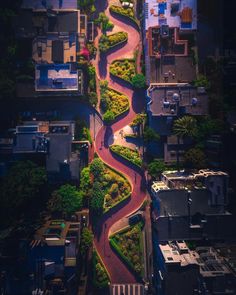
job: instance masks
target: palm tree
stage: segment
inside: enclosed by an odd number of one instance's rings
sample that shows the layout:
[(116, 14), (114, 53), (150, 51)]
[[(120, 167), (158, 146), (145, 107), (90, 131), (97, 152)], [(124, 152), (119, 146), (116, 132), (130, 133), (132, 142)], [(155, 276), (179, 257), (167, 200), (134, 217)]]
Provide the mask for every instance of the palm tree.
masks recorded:
[(193, 117), (189, 116), (185, 116), (176, 120), (174, 123), (173, 130), (175, 135), (176, 133), (177, 137), (178, 146), (177, 151), (177, 165), (179, 171), (179, 152), (180, 138), (189, 137), (194, 138), (197, 134), (197, 120)]

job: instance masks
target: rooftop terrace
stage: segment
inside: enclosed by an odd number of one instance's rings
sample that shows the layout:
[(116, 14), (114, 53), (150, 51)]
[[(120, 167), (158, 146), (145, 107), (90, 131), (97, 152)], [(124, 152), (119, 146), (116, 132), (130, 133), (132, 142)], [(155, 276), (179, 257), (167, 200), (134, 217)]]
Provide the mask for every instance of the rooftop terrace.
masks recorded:
[(150, 98), (150, 101), (147, 108), (151, 111), (153, 116), (174, 116), (187, 114), (196, 115), (207, 115), (208, 111), (208, 101), (206, 93), (201, 89), (187, 85), (183, 85), (168, 87), (169, 86), (164, 87), (152, 85), (148, 90), (148, 94)]
[(78, 71), (76, 67), (72, 64), (42, 64), (36, 65), (35, 72), (35, 90), (38, 91), (78, 91)]
[(167, 25), (171, 27), (177, 27), (183, 30), (197, 30), (197, 0), (179, 0), (175, 1), (171, 0), (145, 0), (145, 26), (147, 31), (151, 27), (159, 26), (163, 25)]

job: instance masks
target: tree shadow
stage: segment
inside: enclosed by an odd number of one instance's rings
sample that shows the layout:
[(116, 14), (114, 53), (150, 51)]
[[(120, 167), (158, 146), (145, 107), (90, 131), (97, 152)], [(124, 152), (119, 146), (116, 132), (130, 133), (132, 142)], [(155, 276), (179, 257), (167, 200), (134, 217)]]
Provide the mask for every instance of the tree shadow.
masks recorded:
[(99, 0), (95, 0), (95, 4), (96, 10), (95, 15), (97, 18), (100, 12), (104, 12), (106, 9), (108, 5), (108, 1), (106, 0), (101, 0), (103, 1)]
[(127, 44), (127, 41), (123, 41), (125, 42), (120, 43), (109, 49), (107, 50), (108, 51), (104, 54), (109, 55), (119, 50)]
[(103, 79), (105, 79), (107, 75), (107, 55), (105, 54), (100, 54), (99, 62), (98, 64), (99, 76)]
[[(114, 140), (113, 135), (113, 131), (110, 125), (108, 126), (106, 126), (106, 128), (104, 138), (104, 143), (103, 143), (105, 148), (109, 148), (109, 145), (113, 144)], [(110, 137), (111, 138), (113, 138), (111, 143)]]
[(120, 156), (112, 152), (112, 154), (113, 158), (120, 162), (121, 163), (125, 166), (131, 169), (135, 172), (141, 175), (142, 173), (142, 169), (136, 165)]
[(138, 31), (140, 31), (140, 29), (137, 23), (134, 21), (125, 16), (120, 15), (115, 13), (111, 11), (110, 12), (111, 16), (118, 20), (119, 21), (126, 24), (127, 26), (132, 27)]
[(135, 113), (140, 113), (144, 111), (146, 107), (146, 90), (144, 89), (135, 89), (133, 93), (132, 102), (132, 107)]
[(128, 88), (129, 90), (133, 90), (133, 87), (130, 82), (126, 81), (121, 78), (120, 78), (117, 76), (110, 74), (110, 78), (113, 82), (118, 84), (122, 87)]

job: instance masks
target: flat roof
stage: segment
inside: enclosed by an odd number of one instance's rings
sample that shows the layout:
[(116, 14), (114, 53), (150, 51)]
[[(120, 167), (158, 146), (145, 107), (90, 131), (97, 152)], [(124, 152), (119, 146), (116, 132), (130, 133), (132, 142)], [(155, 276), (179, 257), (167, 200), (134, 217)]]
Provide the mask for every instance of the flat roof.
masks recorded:
[(77, 91), (78, 89), (78, 70), (72, 65), (74, 64), (40, 64), (36, 65), (35, 70), (35, 90), (38, 91)]
[(160, 244), (160, 249), (166, 264), (178, 264), (182, 266), (190, 265), (193, 264), (197, 265), (198, 264), (196, 258), (199, 256), (194, 254), (196, 253), (192, 251), (191, 251), (186, 247), (183, 249), (188, 251), (182, 254), (179, 250), (178, 248), (178, 244), (172, 244), (168, 243), (164, 245)]
[(203, 93), (197, 89), (199, 88), (188, 85), (178, 85), (170, 87), (166, 86), (156, 86), (154, 85), (149, 88), (149, 96), (151, 100), (148, 106), (149, 111), (155, 116), (173, 116), (189, 114), (194, 115), (208, 115), (208, 98), (206, 93)]
[(177, 27), (183, 30), (197, 30), (197, 0), (175, 0), (177, 1), (169, 0), (164, 1), (156, 0), (145, 0), (145, 26), (146, 30), (150, 27), (165, 25), (172, 27)]

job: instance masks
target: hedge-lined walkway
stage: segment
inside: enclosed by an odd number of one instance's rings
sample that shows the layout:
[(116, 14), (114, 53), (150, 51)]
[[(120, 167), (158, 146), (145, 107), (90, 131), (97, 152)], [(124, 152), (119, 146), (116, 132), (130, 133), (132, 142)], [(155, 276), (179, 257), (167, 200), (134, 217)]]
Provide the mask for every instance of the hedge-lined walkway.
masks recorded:
[[(139, 32), (136, 26), (133, 25), (131, 20), (127, 19), (121, 20), (113, 15), (109, 11), (109, 7), (107, 7), (105, 13), (109, 18), (110, 21), (114, 24), (114, 28), (128, 33), (128, 42), (122, 47), (107, 54), (105, 58), (98, 58), (95, 64), (96, 70), (99, 78), (108, 81), (108, 87), (122, 93), (128, 97), (130, 101), (130, 108), (127, 114), (113, 124), (108, 126), (103, 126), (98, 133), (95, 142), (95, 148), (98, 155), (103, 161), (116, 170), (121, 172), (131, 183), (133, 187), (131, 198), (126, 202), (111, 210), (107, 213), (103, 215), (97, 224), (94, 232), (96, 248), (110, 275), (112, 283), (136, 283), (138, 280), (133, 271), (129, 269), (125, 263), (121, 260), (119, 256), (115, 254), (109, 243), (109, 238), (108, 236), (110, 227), (121, 219), (140, 207), (146, 196), (146, 192), (140, 188), (143, 181), (144, 176), (141, 172), (137, 172), (129, 163), (125, 164), (114, 157), (114, 156), (109, 150), (109, 139), (112, 138), (115, 133), (132, 122), (136, 115), (142, 111), (142, 107), (140, 93), (138, 90), (134, 91), (130, 85), (130, 87), (110, 76), (109, 71), (109, 66), (113, 60), (125, 58), (133, 58), (135, 49), (139, 47), (141, 41)], [(109, 3), (115, 1), (109, 1)]]

